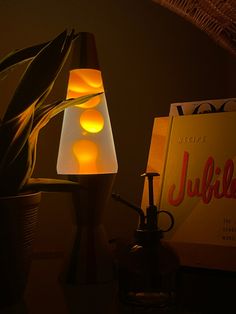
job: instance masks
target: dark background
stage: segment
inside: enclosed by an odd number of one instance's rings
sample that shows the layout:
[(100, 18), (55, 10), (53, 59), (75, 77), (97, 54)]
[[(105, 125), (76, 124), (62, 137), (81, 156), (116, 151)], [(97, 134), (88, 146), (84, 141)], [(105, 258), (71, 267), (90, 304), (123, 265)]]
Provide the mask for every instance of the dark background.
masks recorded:
[[(204, 33), (183, 19), (149, 0), (46, 0), (35, 1), (25, 0), (0, 0), (0, 35), (1, 41), (0, 58), (13, 49), (21, 48), (50, 40), (66, 28), (74, 28), (78, 31), (88, 31), (94, 33), (104, 82), (119, 165), (119, 171), (117, 175), (114, 190), (119, 191), (124, 197), (137, 204), (141, 203), (143, 180), (139, 175), (145, 171), (154, 117), (168, 115), (170, 103), (176, 102), (235, 97), (235, 82), (236, 60), (233, 56), (214, 42)], [(72, 206), (69, 194), (44, 194), (39, 213), (39, 223), (35, 247), (39, 251), (65, 251), (69, 246), (73, 235), (72, 218)], [(56, 163), (62, 117), (62, 113), (52, 121), (41, 133), (38, 148), (35, 176), (42, 177), (56, 177)], [(105, 214), (104, 221), (109, 238), (123, 238), (130, 239), (138, 218), (135, 213), (122, 205), (111, 200)], [(20, 74), (20, 70), (0, 85), (1, 105), (1, 115), (4, 111), (9, 98)], [(65, 96), (66, 68), (58, 80), (50, 100)]]

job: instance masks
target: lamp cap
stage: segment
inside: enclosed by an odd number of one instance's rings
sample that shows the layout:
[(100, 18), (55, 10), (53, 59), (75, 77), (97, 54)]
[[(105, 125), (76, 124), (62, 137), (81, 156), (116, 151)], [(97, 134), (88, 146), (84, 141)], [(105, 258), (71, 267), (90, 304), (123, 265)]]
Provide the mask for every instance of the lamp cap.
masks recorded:
[(84, 32), (80, 32), (78, 36), (74, 41), (71, 63), (71, 69), (84, 68), (91, 69), (95, 69), (99, 70), (100, 69), (98, 59), (96, 45), (94, 36), (92, 33)]

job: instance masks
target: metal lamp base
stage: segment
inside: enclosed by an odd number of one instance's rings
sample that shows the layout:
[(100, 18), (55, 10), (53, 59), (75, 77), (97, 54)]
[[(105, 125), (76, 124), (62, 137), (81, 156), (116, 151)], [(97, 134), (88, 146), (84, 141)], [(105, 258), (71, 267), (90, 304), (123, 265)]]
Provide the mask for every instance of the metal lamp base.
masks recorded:
[(115, 176), (115, 174), (100, 174), (98, 175), (84, 175), (73, 177), (73, 179), (79, 181), (85, 188), (73, 194), (73, 199), (75, 210), (76, 233), (74, 241), (73, 247), (67, 259), (61, 278), (64, 283), (71, 285), (96, 284), (107, 283), (113, 281), (115, 277), (115, 266), (106, 232), (102, 222), (103, 213), (111, 192)]

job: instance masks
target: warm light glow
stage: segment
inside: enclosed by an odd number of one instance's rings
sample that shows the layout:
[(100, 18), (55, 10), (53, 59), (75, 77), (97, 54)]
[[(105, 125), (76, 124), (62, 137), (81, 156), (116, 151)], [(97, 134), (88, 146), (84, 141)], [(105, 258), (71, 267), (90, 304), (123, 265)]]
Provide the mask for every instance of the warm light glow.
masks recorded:
[(99, 70), (91, 69), (79, 69), (79, 74), (82, 79), (87, 83), (87, 85), (91, 86), (92, 88), (96, 88), (104, 90), (103, 89), (103, 85), (102, 80), (101, 73)]
[(101, 131), (103, 129), (104, 125), (104, 119), (102, 115), (99, 111), (93, 109), (84, 110), (80, 117), (80, 123), (84, 130), (91, 133), (97, 133)]
[(101, 96), (97, 95), (99, 96), (96, 96), (92, 98), (86, 102), (79, 105), (75, 105), (78, 107), (83, 108), (93, 108), (97, 106), (100, 102), (101, 100)]
[[(94, 174), (117, 173), (117, 161), (108, 111), (106, 101), (105, 94), (103, 93), (82, 104), (68, 108), (65, 111), (58, 155), (57, 170), (58, 174)], [(101, 74), (100, 70), (86, 69), (78, 69), (70, 71), (67, 98), (74, 98), (89, 94), (104, 92)]]
[(79, 165), (79, 170), (78, 168), (79, 173), (83, 174), (84, 173), (88, 174), (89, 173), (93, 173), (97, 171), (96, 165), (96, 161), (98, 154), (98, 149), (97, 145), (93, 142), (88, 140), (78, 140), (80, 141), (75, 142), (72, 149), (73, 149), (73, 153), (78, 161)]
[(67, 98), (73, 98), (85, 95), (91, 93), (96, 93), (103, 92), (104, 90), (102, 81), (101, 72), (97, 70), (91, 69), (76, 69), (71, 71), (70, 70), (70, 75), (68, 85)]
[(16, 140), (23, 131), (26, 126), (29, 122), (32, 116), (35, 109), (35, 104), (33, 104), (29, 107), (19, 115), (15, 118), (18, 119), (19, 125), (18, 131), (16, 133), (13, 140)]

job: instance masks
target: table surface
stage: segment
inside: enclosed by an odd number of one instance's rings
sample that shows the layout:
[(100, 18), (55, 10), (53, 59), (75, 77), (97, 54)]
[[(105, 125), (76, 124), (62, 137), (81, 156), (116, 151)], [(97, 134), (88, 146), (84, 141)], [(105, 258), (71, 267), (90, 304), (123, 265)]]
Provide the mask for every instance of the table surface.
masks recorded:
[[(34, 258), (31, 267), (27, 288), (25, 292), (25, 297), (22, 303), (6, 309), (0, 310), (0, 314), (139, 314), (143, 313), (154, 314), (159, 314), (160, 311), (145, 311), (137, 309), (128, 308), (119, 303), (118, 296), (118, 286), (116, 282), (100, 285), (91, 285), (72, 288), (61, 285), (59, 279), (59, 275), (62, 269), (63, 263), (63, 258), (59, 256), (51, 257), (44, 257), (42, 258), (38, 257)], [(197, 303), (203, 303), (196, 309), (194, 306), (190, 307), (181, 306), (177, 309), (167, 312), (161, 312), (161, 314), (211, 314), (220, 313), (216, 311), (218, 307), (216, 300), (219, 300), (220, 291), (218, 297), (214, 292), (220, 290), (210, 291), (211, 285), (216, 286), (218, 282), (221, 285), (229, 285), (228, 281), (220, 283), (218, 277), (209, 276), (211, 283), (209, 287), (202, 281), (207, 275), (198, 275), (192, 278), (197, 278), (198, 283), (190, 278), (192, 276), (190, 272), (187, 281), (192, 283), (185, 289), (183, 298), (187, 305), (191, 294), (191, 289)], [(227, 314), (234, 314), (235, 310), (229, 306), (222, 313)], [(205, 308), (204, 304), (209, 301), (214, 303), (212, 310), (209, 310), (209, 306)], [(223, 308), (228, 301), (235, 299), (227, 294), (228, 298), (226, 301), (222, 299)], [(235, 277), (233, 282), (230, 278), (232, 286), (235, 288)], [(230, 288), (227, 286), (221, 288), (224, 290)], [(209, 291), (209, 297), (206, 295)], [(200, 301), (199, 297), (203, 298)], [(201, 289), (200, 291), (198, 285)]]

